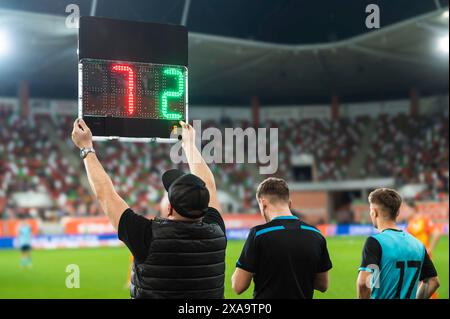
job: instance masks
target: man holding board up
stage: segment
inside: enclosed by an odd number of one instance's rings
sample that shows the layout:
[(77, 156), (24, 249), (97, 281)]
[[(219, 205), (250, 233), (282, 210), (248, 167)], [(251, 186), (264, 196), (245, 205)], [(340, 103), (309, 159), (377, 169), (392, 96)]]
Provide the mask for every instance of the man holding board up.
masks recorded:
[[(187, 299), (224, 298), (225, 250), (226, 246), (225, 227), (220, 211), (214, 177), (195, 145), (195, 132), (191, 125), (186, 124), (188, 111), (187, 98), (188, 36), (187, 29), (181, 26), (118, 20), (95, 17), (81, 17), (79, 32), (79, 119), (75, 121), (72, 134), (73, 141), (81, 150), (90, 185), (103, 210), (134, 257), (133, 269), (131, 275), (131, 298), (168, 298)], [(133, 212), (128, 205), (116, 192), (111, 180), (100, 163), (93, 148), (92, 136), (98, 140), (117, 139), (121, 141), (175, 141), (170, 134), (181, 125), (182, 146), (192, 174), (185, 174), (177, 170), (169, 170), (162, 175), (162, 182), (167, 192), (168, 202), (163, 218), (149, 220)], [(116, 39), (128, 39), (123, 42)]]
[(185, 174), (177, 170), (166, 171), (162, 176), (162, 182), (168, 194), (167, 218), (150, 220), (133, 212), (128, 205), (117, 193), (110, 178), (103, 168), (93, 149), (92, 132), (82, 119), (77, 119), (73, 125), (72, 138), (75, 145), (80, 148), (90, 185), (103, 210), (118, 233), (119, 239), (125, 243), (135, 258), (131, 280), (131, 298), (165, 298), (188, 299), (224, 298), (225, 251), (227, 242), (225, 235), (225, 226), (221, 215), (214, 177), (195, 145), (195, 131), (191, 125), (181, 122), (182, 132), (182, 146), (189, 164), (191, 174)]

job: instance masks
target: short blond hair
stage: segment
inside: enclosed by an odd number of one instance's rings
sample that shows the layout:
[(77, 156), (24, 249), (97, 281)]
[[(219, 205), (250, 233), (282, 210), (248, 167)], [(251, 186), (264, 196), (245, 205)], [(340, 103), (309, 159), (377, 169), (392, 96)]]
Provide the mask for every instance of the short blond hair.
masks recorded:
[(394, 220), (397, 218), (402, 202), (402, 198), (400, 194), (396, 191), (392, 189), (386, 188), (379, 188), (370, 193), (368, 199), (369, 203), (379, 205), (383, 211), (389, 214), (390, 219)]

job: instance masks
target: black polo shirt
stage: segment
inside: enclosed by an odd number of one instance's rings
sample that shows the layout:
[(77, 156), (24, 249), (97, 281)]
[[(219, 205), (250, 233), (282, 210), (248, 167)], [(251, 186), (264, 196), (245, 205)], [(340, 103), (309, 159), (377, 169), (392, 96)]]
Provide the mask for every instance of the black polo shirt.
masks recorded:
[(265, 224), (257, 226), (251, 229), (239, 259), (236, 266), (253, 274), (253, 278), (255, 285), (254, 298), (270, 299), (275, 298), (283, 298), (312, 299), (314, 290), (314, 282), (316, 274), (328, 271), (333, 267), (329, 256), (325, 239), (317, 228), (311, 226), (301, 221), (296, 216), (280, 216)]

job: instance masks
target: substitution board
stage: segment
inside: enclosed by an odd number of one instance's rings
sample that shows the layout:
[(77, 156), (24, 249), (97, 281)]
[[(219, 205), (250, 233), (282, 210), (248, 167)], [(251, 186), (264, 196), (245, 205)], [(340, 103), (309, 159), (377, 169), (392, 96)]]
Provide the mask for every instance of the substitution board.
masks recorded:
[(154, 140), (162, 142), (176, 140), (175, 130), (179, 125), (179, 120), (188, 121), (188, 62), (187, 29), (182, 26), (126, 21), (94, 17), (81, 17), (79, 32), (79, 114), (91, 129), (96, 140), (109, 139), (117, 139), (125, 141), (147, 141)]

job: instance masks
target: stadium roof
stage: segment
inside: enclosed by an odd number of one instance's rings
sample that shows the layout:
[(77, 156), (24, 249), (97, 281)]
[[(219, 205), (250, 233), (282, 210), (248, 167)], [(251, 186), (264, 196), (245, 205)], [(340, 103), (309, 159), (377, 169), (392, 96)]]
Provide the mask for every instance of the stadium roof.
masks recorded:
[(383, 27), (423, 14), (448, 5), (448, 0), (432, 0), (422, 1), (400, 0), (346, 0), (343, 6), (341, 1), (329, 0), (215, 0), (75, 0), (0, 0), (0, 8), (48, 14), (66, 15), (66, 6), (70, 4), (78, 6), (81, 15), (94, 15), (117, 19), (178, 24), (184, 21), (191, 31), (200, 33), (275, 43), (292, 44), (303, 44), (322, 43), (345, 39), (360, 34), (369, 32), (365, 25), (364, 21), (367, 15), (366, 10), (369, 4), (377, 4), (381, 10), (380, 22)]
[[(191, 102), (208, 103), (224, 101), (247, 101), (252, 95), (260, 96), (263, 102), (273, 103), (313, 101), (327, 101), (333, 91), (344, 99), (364, 100), (405, 96), (412, 86), (427, 94), (448, 92), (448, 54), (437, 51), (437, 41), (444, 36), (448, 36), (448, 18), (443, 15), (445, 8), (406, 20), (377, 30), (343, 40), (321, 44), (295, 45), (277, 44), (195, 33), (189, 33), (189, 85)], [(0, 9), (0, 29), (8, 32), (11, 42), (11, 55), (0, 58), (0, 95), (16, 91), (18, 80), (24, 79), (29, 80), (33, 96), (64, 97), (77, 97), (77, 30), (65, 28), (65, 17), (19, 11)]]

